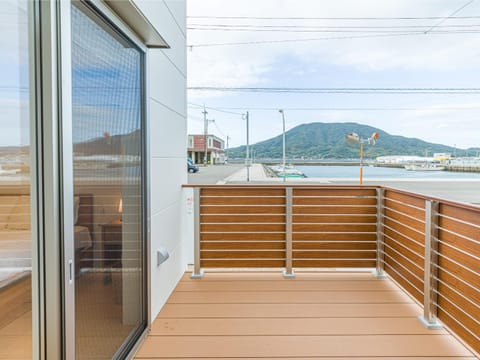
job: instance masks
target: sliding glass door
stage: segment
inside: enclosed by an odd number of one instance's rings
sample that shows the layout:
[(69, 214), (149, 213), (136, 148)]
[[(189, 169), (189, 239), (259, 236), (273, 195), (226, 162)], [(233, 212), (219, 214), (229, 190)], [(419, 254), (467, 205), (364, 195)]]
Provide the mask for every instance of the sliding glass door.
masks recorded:
[(73, 204), (74, 245), (75, 319), (75, 349), (77, 359), (110, 359), (124, 352), (146, 327), (145, 237), (144, 224), (144, 126), (144, 96), (143, 85), (144, 53), (110, 22), (84, 3), (75, 2), (71, 9), (72, 103), (73, 199), (65, 199)]
[(32, 52), (29, 47), (28, 6), (27, 0), (5, 0), (0, 2), (0, 165), (0, 359), (33, 359), (32, 347), (38, 347), (38, 331), (34, 331), (33, 324), (38, 324), (37, 308), (38, 302), (32, 295), (32, 285), (38, 277), (35, 265), (39, 262), (34, 257), (36, 244), (32, 222), (31, 209), (36, 213), (36, 206), (31, 207), (31, 187), (36, 181), (34, 169), (31, 169), (31, 160), (30, 113), (29, 58)]

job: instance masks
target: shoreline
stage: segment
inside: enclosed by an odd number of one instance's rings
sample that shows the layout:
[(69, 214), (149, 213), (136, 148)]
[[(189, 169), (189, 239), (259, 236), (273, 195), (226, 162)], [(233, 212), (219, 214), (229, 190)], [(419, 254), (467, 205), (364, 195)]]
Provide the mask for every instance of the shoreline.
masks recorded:
[[(469, 204), (480, 205), (480, 177), (470, 178), (369, 178), (363, 177), (363, 185), (382, 185), (428, 196), (431, 196)], [(263, 164), (253, 164), (250, 170), (250, 181), (246, 182), (246, 167), (242, 168), (233, 174), (217, 182), (217, 184), (260, 184), (264, 185), (269, 183), (274, 184), (279, 183), (300, 184), (337, 185), (335, 184), (359, 185), (359, 177), (339, 178), (332, 178), (328, 177), (316, 178), (286, 178), (288, 179), (268, 177), (263, 168)]]

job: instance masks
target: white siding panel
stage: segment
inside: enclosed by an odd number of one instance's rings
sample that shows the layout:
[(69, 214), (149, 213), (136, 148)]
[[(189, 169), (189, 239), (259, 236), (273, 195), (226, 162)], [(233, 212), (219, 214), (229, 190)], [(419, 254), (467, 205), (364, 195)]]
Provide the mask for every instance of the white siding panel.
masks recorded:
[(151, 99), (186, 117), (186, 78), (176, 70), (164, 55), (158, 51), (153, 51), (149, 53), (148, 80), (149, 82), (149, 95)]
[[(184, 156), (181, 158), (153, 158), (150, 160), (151, 164), (151, 213), (152, 217), (159, 213), (164, 209), (181, 200), (182, 198), (182, 185), (187, 182), (187, 172), (186, 157)], [(179, 226), (176, 224), (169, 224), (169, 226)]]
[[(186, 257), (184, 247), (185, 233), (181, 226), (185, 221), (182, 217), (185, 211), (182, 187), (187, 181), (186, 156), (186, 43), (185, 0), (170, 0), (166, 3), (162, 0), (136, 0), (134, 2), (172, 48), (168, 49), (149, 49), (147, 70), (148, 84), (148, 100), (149, 127), (147, 131), (150, 147), (150, 173), (151, 254), (151, 315), (153, 320), (167, 300), (186, 268)], [(170, 258), (158, 267), (156, 261), (156, 250), (164, 246), (170, 253)]]
[[(167, 7), (163, 1), (159, 0), (155, 1), (141, 0), (136, 0), (135, 2), (139, 8), (145, 15), (165, 40), (171, 48), (163, 50), (152, 50), (152, 52), (164, 52), (169, 58), (181, 71), (186, 76), (186, 39), (185, 37), (186, 29), (182, 32), (180, 28), (183, 25), (173, 17), (169, 7)], [(173, 5), (171, 9), (175, 8)]]
[(186, 157), (186, 147), (187, 143), (186, 134), (186, 119), (174, 112), (166, 108), (162, 105), (154, 101), (150, 101), (150, 128), (149, 132), (150, 140), (150, 153), (152, 157)]
[(172, 251), (168, 260), (158, 267), (156, 264), (156, 258), (155, 249), (152, 245), (151, 286), (151, 320), (153, 322), (163, 306), (166, 302), (186, 269), (183, 258), (183, 250), (180, 243), (179, 246)]
[(152, 216), (152, 221), (151, 226), (152, 232), (152, 236), (151, 240), (152, 244), (152, 252), (155, 252), (157, 248), (162, 247), (166, 248), (170, 253), (178, 247), (178, 245), (182, 243), (182, 229), (181, 227), (182, 223), (181, 219), (183, 210), (183, 201), (178, 201), (155, 215)]
[[(182, 0), (164, 0), (164, 1), (166, 5), (170, 10), (177, 23), (181, 28), (185, 29), (186, 27), (186, 2)], [(185, 30), (182, 31), (185, 32)]]

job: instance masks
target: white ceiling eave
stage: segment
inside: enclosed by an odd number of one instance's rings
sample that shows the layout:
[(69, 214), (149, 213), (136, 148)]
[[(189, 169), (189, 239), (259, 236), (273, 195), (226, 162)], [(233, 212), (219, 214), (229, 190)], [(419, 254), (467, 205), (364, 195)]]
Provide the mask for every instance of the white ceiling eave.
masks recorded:
[(104, 0), (104, 3), (108, 5), (140, 38), (148, 48), (170, 48), (170, 47), (157, 30), (150, 22), (136, 5), (132, 1)]

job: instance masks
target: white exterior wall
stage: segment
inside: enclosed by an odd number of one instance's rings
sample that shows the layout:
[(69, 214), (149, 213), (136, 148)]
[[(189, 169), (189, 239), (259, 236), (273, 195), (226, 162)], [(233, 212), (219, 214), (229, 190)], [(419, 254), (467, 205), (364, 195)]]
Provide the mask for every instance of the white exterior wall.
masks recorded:
[[(171, 49), (150, 49), (148, 53), (147, 75), (148, 93), (147, 104), (150, 124), (147, 130), (150, 144), (150, 173), (151, 191), (150, 195), (151, 215), (150, 223), (151, 227), (151, 320), (155, 318), (186, 269), (186, 257), (182, 243), (182, 215), (185, 210), (184, 199), (181, 185), (187, 183), (186, 154), (187, 135), (186, 84), (186, 0), (135, 0), (136, 4), (169, 45)], [(161, 247), (166, 248), (171, 257), (161, 265), (157, 267), (156, 252)]]

